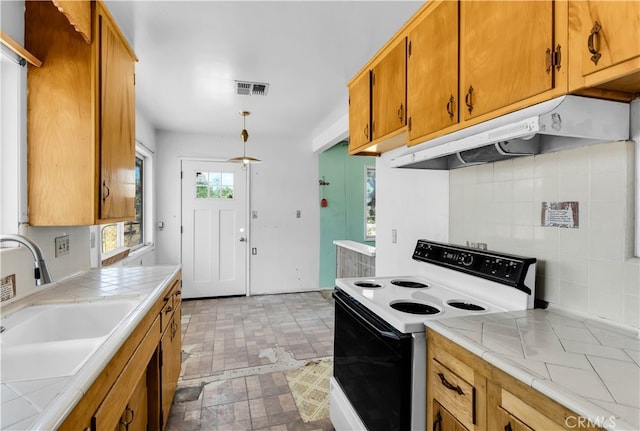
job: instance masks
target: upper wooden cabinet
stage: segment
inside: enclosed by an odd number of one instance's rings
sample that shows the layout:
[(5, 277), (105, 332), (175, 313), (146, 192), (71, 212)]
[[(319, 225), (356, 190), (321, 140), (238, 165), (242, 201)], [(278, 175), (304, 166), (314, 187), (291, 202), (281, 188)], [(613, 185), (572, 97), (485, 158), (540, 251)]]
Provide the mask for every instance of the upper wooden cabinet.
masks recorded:
[(135, 215), (135, 124), (134, 71), (136, 58), (102, 1), (91, 2), (92, 39), (89, 45), (50, 1), (26, 2), (25, 23), (25, 45), (43, 60), (42, 68), (29, 67), (28, 76), (27, 123), (28, 135), (28, 188), (29, 222), (33, 225), (87, 225), (133, 219)]
[(585, 88), (624, 93), (620, 97), (630, 99), (640, 91), (640, 1), (591, 1), (569, 1), (569, 38), (571, 54), (569, 86), (571, 91), (579, 92)]
[(458, 75), (458, 2), (445, 0), (440, 2), (417, 23), (416, 27), (409, 32), (408, 41), (407, 82), (407, 99), (409, 108), (408, 131), (408, 140), (416, 139), (455, 124), (459, 121), (458, 108), (459, 104)]
[(358, 149), (367, 145), (371, 140), (371, 89), (370, 72), (367, 71), (356, 78), (349, 86), (349, 129), (350, 133), (349, 140), (349, 149)]
[(554, 49), (554, 13), (552, 1), (493, 1), (468, 0), (460, 2), (460, 91), (462, 102), (462, 115), (465, 121), (542, 93), (553, 88), (554, 81), (553, 66), (547, 64), (547, 51)]
[(373, 140), (381, 138), (406, 126), (406, 113), (407, 109), (406, 94), (406, 39), (404, 38), (395, 45), (373, 69), (371, 78), (372, 86), (372, 118)]
[(358, 153), (367, 154), (387, 151), (405, 144), (406, 139), (405, 135), (407, 118), (406, 79), (406, 37), (388, 44), (375, 59), (348, 84), (349, 92), (349, 153), (354, 154)]

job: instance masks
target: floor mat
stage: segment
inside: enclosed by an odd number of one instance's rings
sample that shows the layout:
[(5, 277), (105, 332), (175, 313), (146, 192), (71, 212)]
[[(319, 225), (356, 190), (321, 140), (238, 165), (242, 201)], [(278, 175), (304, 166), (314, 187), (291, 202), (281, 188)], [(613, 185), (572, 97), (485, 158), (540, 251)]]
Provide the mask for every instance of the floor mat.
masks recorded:
[(304, 422), (310, 422), (329, 417), (329, 380), (332, 374), (333, 368), (333, 361), (329, 360), (311, 361), (303, 366), (291, 371), (285, 373), (290, 388), (300, 415)]

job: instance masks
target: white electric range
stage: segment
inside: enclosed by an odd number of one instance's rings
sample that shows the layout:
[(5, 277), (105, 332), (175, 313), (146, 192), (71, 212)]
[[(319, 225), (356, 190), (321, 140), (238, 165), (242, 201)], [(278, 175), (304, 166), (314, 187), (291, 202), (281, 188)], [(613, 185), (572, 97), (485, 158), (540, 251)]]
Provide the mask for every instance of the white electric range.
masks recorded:
[(334, 375), (331, 380), (330, 408), (331, 420), (336, 430), (425, 430), (426, 374), (426, 342), (424, 324), (426, 320), (534, 308), (536, 259), (423, 240), (419, 240), (412, 257), (421, 263), (419, 273), (409, 276), (337, 279), (334, 295), (336, 302), (336, 315), (334, 345)]

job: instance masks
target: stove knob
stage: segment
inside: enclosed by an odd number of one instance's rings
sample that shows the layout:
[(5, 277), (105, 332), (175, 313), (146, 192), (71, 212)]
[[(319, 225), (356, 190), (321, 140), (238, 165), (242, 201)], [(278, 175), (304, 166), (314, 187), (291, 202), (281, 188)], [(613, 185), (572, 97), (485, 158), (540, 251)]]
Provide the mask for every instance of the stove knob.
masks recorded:
[(471, 266), (474, 260), (474, 259), (473, 255), (463, 255), (461, 260), (463, 265), (468, 267)]

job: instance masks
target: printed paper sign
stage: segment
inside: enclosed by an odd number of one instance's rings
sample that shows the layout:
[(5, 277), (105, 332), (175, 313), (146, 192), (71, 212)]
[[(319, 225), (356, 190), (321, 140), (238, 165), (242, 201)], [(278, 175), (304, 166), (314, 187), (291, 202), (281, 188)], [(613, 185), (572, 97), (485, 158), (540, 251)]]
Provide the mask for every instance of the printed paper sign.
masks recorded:
[(579, 228), (579, 203), (574, 201), (569, 202), (542, 202), (541, 215), (541, 222), (542, 226), (548, 227)]

